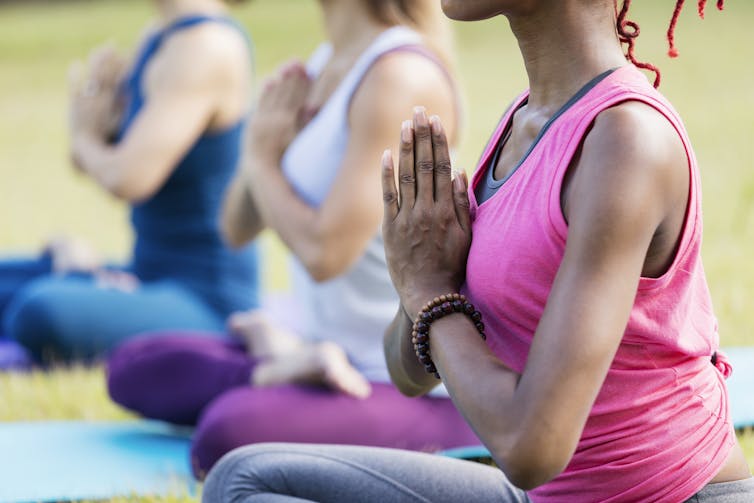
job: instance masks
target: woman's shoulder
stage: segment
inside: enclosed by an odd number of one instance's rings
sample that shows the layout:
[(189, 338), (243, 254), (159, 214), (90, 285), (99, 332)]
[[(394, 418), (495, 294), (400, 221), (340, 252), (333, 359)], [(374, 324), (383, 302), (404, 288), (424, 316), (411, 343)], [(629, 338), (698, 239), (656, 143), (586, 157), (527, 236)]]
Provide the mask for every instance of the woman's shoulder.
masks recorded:
[(248, 37), (241, 27), (230, 20), (218, 19), (199, 23), (177, 29), (170, 29), (164, 42), (164, 53), (167, 58), (184, 59), (189, 59), (198, 64), (208, 64), (215, 65), (229, 63), (236, 63), (240, 60), (249, 60), (249, 46)]
[(229, 22), (202, 22), (166, 32), (158, 54), (150, 65), (147, 81), (147, 89), (162, 83), (168, 83), (172, 86), (177, 85), (188, 88), (206, 89), (213, 88), (219, 89), (235, 88), (238, 83), (246, 83), (251, 69), (251, 60), (248, 43), (244, 33)]
[(361, 85), (356, 94), (355, 102), (359, 95), (366, 97), (392, 97), (392, 101), (401, 96), (408, 99), (436, 100), (442, 102), (446, 101), (453, 102), (456, 86), (453, 76), (440, 60), (432, 55), (429, 49), (423, 47), (419, 50), (406, 47), (393, 50), (376, 59), (364, 76)]

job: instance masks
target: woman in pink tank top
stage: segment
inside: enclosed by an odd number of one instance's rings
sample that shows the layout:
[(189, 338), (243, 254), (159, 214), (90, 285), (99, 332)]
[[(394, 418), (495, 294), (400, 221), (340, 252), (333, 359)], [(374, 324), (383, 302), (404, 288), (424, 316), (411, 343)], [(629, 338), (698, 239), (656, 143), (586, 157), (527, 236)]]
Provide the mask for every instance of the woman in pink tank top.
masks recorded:
[[(531, 86), (506, 112), (481, 160), (469, 188), (463, 175), (452, 178), (446, 138), (440, 120), (419, 109), (402, 127), (398, 167), (388, 151), (383, 159), (384, 235), (388, 262), (402, 305), (386, 337), (386, 355), (393, 380), (406, 395), (423, 395), (443, 380), (455, 404), (491, 453), (501, 470), (413, 453), (310, 446), (262, 446), (235, 453), (221, 463), (204, 492), (225, 501), (256, 492), (286, 494), (309, 501), (456, 501), (613, 502), (754, 501), (754, 483), (732, 428), (724, 380), (731, 368), (718, 350), (719, 338), (700, 256), (702, 226), (700, 181), (696, 160), (679, 115), (635, 67), (657, 70), (636, 60), (632, 44), (639, 27), (627, 20), (628, 0), (619, 7), (614, 0), (443, 0), (444, 11), (452, 18), (472, 21), (504, 14), (519, 42)], [(677, 2), (673, 26), (683, 2)]]

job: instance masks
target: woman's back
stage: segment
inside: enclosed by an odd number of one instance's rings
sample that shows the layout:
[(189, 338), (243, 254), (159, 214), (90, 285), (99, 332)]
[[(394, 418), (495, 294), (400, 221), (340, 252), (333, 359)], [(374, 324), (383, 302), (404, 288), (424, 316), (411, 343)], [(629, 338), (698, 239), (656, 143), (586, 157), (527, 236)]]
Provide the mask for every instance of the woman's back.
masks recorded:
[[(223, 242), (217, 229), (222, 198), (239, 162), (244, 119), (238, 119), (235, 123), (214, 131), (205, 130), (177, 165), (161, 188), (148, 200), (133, 205), (131, 217), (136, 237), (132, 267), (135, 274), (144, 281), (153, 281), (167, 278), (177, 280), (196, 292), (224, 316), (234, 311), (257, 305), (257, 251), (253, 244), (237, 251), (230, 250)], [(137, 117), (147, 98), (143, 90), (150, 66), (168, 39), (184, 30), (206, 23), (222, 24), (233, 30), (242, 30), (233, 21), (226, 17), (191, 16), (181, 18), (147, 38), (123, 87), (126, 108), (118, 136), (122, 138)]]

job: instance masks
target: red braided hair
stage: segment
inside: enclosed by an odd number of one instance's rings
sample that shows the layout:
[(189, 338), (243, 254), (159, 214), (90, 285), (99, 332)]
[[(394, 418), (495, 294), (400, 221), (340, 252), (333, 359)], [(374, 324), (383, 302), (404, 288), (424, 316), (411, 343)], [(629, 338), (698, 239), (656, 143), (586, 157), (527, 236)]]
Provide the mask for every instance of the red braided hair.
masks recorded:
[[(621, 43), (626, 45), (626, 58), (637, 67), (643, 69), (651, 71), (655, 74), (654, 85), (655, 88), (659, 87), (661, 80), (661, 74), (659, 69), (650, 63), (638, 61), (635, 56), (635, 42), (640, 33), (640, 27), (636, 22), (626, 19), (632, 0), (623, 0), (621, 9), (617, 12), (617, 0), (616, 1), (617, 23), (617, 31)], [(685, 0), (677, 0), (667, 33), (667, 38), (669, 45), (668, 55), (672, 58), (678, 57), (678, 52), (675, 45), (675, 29), (685, 2)], [(697, 10), (700, 18), (704, 19), (705, 9), (708, 0), (698, 0)], [(718, 10), (723, 10), (724, 6), (724, 0), (717, 0), (717, 6)]]

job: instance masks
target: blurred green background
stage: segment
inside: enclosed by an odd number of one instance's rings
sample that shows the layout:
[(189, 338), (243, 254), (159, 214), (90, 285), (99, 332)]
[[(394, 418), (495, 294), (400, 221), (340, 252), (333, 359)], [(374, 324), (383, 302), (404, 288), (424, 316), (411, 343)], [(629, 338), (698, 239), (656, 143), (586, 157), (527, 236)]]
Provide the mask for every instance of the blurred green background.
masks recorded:
[[(124, 207), (72, 170), (68, 159), (66, 129), (66, 69), (74, 59), (86, 57), (90, 48), (110, 40), (124, 51), (131, 51), (152, 14), (151, 2), (143, 0), (98, 0), (94, 1), (17, 2), (0, 6), (0, 252), (34, 252), (47, 235), (60, 231), (87, 237), (113, 259), (127, 259), (131, 236)], [(639, 57), (659, 65), (663, 71), (663, 90), (683, 116), (695, 146), (703, 175), (705, 215), (704, 257), (724, 344), (754, 344), (754, 309), (754, 262), (749, 258), (754, 250), (754, 150), (752, 113), (754, 109), (754, 36), (750, 30), (754, 15), (754, 2), (732, 2), (720, 13), (710, 3), (706, 20), (697, 19), (693, 3), (688, 5), (678, 26), (677, 40), (681, 56), (673, 61), (666, 56), (665, 32), (674, 2), (645, 0), (633, 3), (632, 16), (643, 26), (637, 49)], [(502, 111), (526, 84), (521, 59), (504, 19), (480, 23), (456, 24), (459, 74), (466, 100), (466, 128), (458, 154), (459, 165), (470, 171)], [(281, 61), (293, 57), (305, 58), (324, 36), (314, 0), (252, 0), (234, 11), (255, 39), (258, 79), (273, 70)], [(281, 251), (273, 239), (266, 238), (268, 287), (285, 288), (285, 269)]]
[[(152, 2), (140, 0), (53, 1), (0, 2), (0, 253), (32, 253), (51, 233), (62, 232), (87, 237), (110, 258), (127, 260), (131, 238), (125, 207), (74, 172), (68, 159), (66, 130), (67, 68), (74, 59), (86, 57), (90, 48), (110, 40), (124, 51), (131, 51), (152, 16)], [(693, 1), (688, 4), (676, 32), (681, 57), (672, 61), (666, 55), (665, 31), (675, 2), (645, 0), (633, 2), (632, 17), (643, 26), (637, 47), (638, 58), (656, 63), (663, 71), (663, 90), (684, 118), (697, 153), (703, 177), (705, 217), (704, 258), (724, 345), (754, 345), (754, 261), (751, 257), (754, 252), (754, 119), (754, 38), (751, 28), (754, 17), (754, 1), (730, 2), (720, 14), (710, 2), (706, 20), (697, 19)], [(518, 49), (503, 19), (456, 26), (458, 69), (466, 104), (465, 131), (457, 156), (459, 166), (471, 172), (489, 135), (506, 106), (526, 85)], [(46, 375), (18, 376), (0, 375), (0, 420), (59, 418), (109, 419), (129, 417), (106, 400), (101, 370), (73, 369)], [(256, 44), (257, 79), (262, 77), (290, 57), (305, 58), (324, 37), (314, 0), (256, 0), (235, 8), (235, 14), (251, 32)], [(272, 236), (264, 235), (266, 286), (271, 289), (287, 288), (284, 251)], [(754, 463), (754, 435), (743, 436), (750, 460)]]

